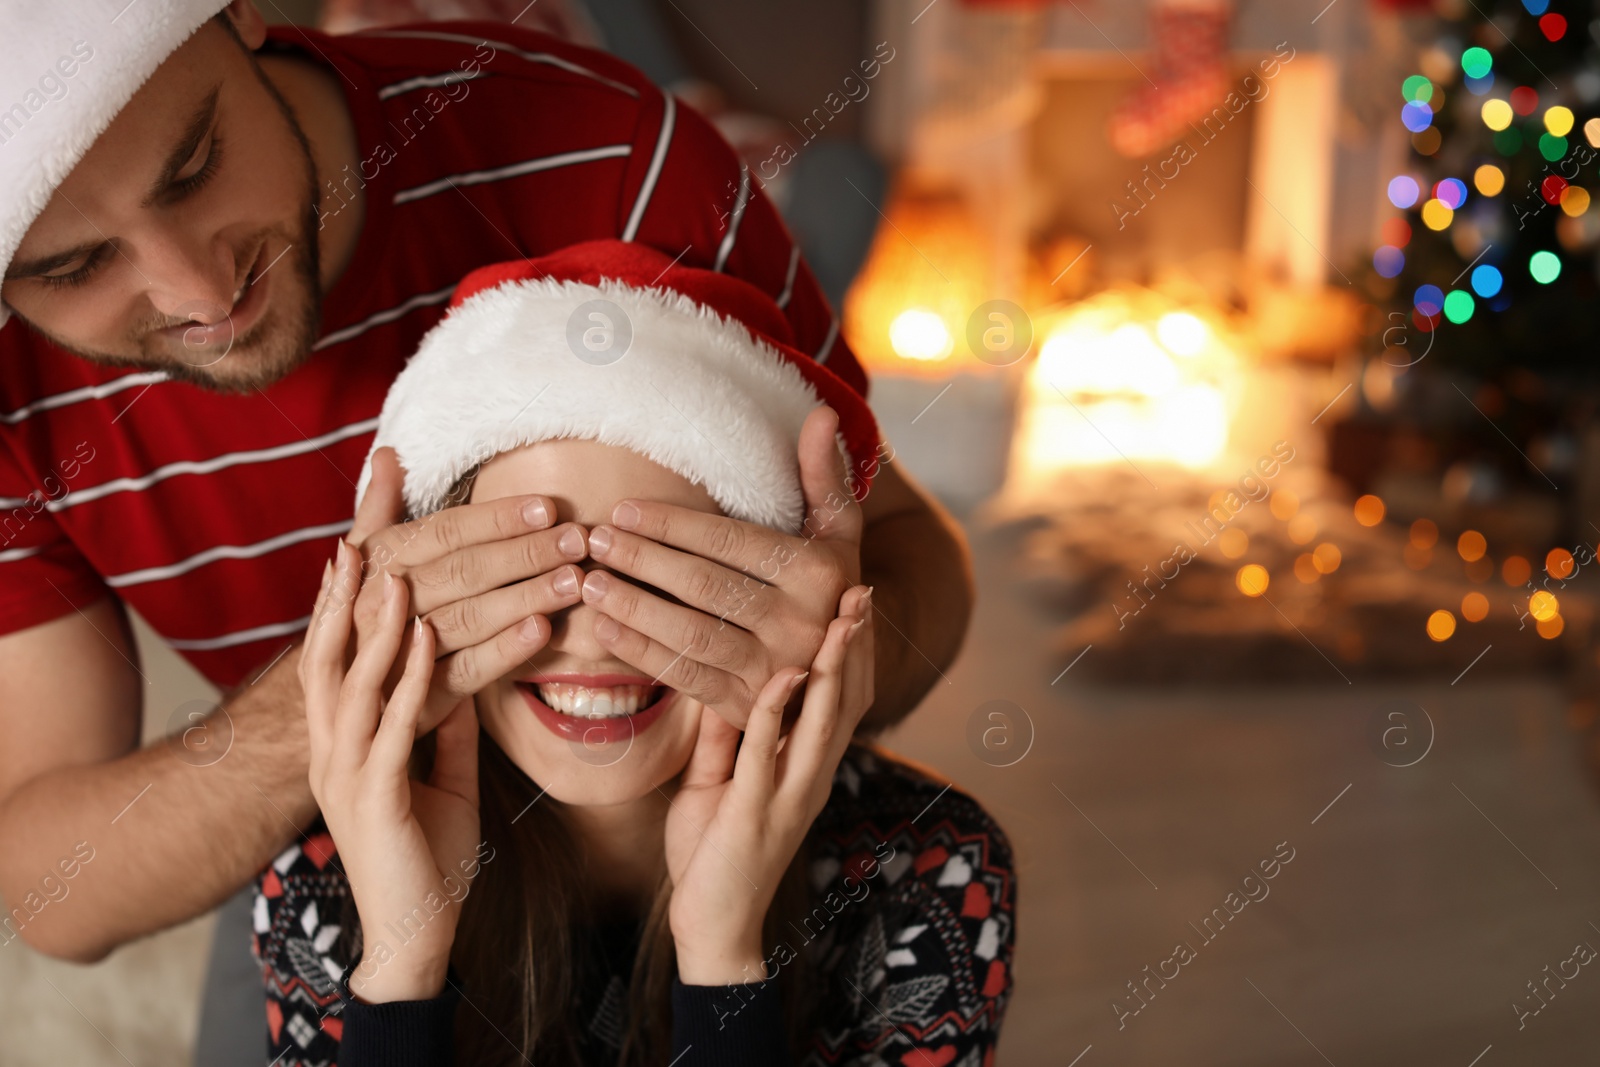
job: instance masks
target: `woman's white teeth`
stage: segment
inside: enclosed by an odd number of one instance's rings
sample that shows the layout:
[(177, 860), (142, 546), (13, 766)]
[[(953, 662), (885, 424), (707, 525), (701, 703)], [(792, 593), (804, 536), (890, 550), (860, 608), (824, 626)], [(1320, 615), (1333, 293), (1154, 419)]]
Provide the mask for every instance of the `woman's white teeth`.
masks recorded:
[(553, 710), (578, 717), (591, 718), (620, 717), (634, 714), (640, 709), (649, 706), (658, 687), (652, 686), (630, 685), (603, 687), (590, 687), (567, 683), (542, 683), (537, 686), (540, 699)]

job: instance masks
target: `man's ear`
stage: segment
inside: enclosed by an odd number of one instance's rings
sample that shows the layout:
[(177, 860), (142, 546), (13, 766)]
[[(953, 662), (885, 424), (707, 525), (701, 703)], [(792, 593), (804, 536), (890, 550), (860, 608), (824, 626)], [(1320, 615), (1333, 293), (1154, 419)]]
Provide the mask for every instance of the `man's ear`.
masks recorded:
[(226, 18), (245, 47), (252, 52), (260, 48), (264, 42), (266, 34), (266, 23), (256, 6), (253, 0), (232, 0), (220, 14), (222, 18)]

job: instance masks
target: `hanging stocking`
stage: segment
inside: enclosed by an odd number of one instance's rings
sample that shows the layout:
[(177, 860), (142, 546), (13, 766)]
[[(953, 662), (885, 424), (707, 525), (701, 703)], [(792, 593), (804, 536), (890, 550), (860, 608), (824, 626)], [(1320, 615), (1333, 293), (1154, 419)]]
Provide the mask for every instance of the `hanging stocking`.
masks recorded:
[(1226, 62), (1228, 29), (1234, 0), (1151, 0), (1151, 30), (1153, 61), (1143, 70), (1148, 79), (1118, 105), (1109, 122), (1109, 137), (1114, 148), (1125, 157), (1142, 158), (1171, 145), (1194, 121), (1220, 103), (1229, 90)]

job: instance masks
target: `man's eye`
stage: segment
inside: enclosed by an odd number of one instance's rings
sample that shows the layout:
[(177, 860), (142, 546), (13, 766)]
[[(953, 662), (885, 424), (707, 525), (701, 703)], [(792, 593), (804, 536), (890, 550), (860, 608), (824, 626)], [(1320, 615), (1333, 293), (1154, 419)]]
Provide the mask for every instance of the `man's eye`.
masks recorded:
[(180, 192), (192, 192), (204, 185), (215, 173), (221, 162), (221, 140), (219, 136), (214, 135), (209, 142), (209, 147), (204, 160), (197, 171), (188, 177), (174, 178), (173, 187)]
[(70, 287), (85, 284), (104, 257), (105, 247), (102, 245), (89, 254), (82, 264), (73, 271), (64, 274), (36, 276), (38, 281), (52, 287)]

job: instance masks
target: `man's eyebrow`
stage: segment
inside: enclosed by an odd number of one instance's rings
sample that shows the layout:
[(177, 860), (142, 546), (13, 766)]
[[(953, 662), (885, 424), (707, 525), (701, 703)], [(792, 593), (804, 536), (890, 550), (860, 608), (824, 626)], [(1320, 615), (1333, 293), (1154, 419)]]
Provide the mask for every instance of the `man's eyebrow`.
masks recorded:
[(178, 143), (169, 154), (157, 179), (150, 186), (141, 204), (145, 208), (152, 207), (172, 184), (176, 176), (191, 157), (210, 127), (215, 115), (220, 85), (213, 87), (193, 113)]
[[(193, 155), (213, 120), (220, 89), (219, 85), (214, 87), (194, 111), (178, 143), (167, 157), (159, 177), (150, 187), (141, 205), (148, 209), (171, 185), (176, 175)], [(25, 261), (12, 261), (4, 272), (5, 281), (43, 275), (67, 265), (98, 248), (106, 242), (97, 240), (86, 242), (59, 252)]]

